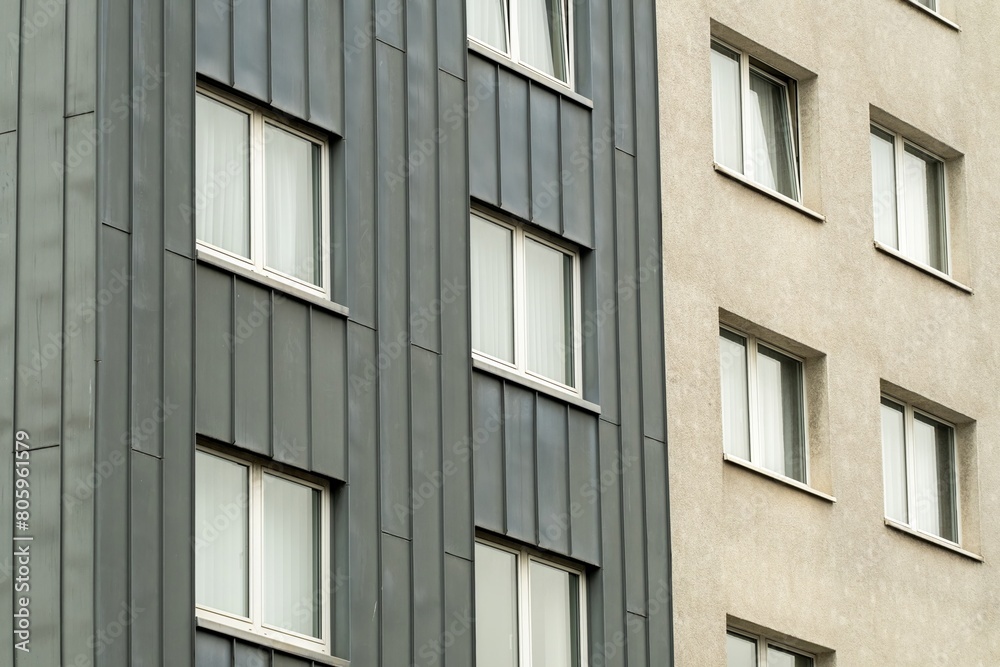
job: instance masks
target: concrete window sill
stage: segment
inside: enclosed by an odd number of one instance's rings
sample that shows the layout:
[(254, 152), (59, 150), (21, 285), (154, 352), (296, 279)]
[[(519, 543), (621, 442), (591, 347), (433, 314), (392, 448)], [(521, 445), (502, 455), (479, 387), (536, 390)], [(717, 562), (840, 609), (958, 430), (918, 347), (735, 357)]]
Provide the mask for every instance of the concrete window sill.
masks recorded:
[(932, 267), (925, 265), (910, 258), (895, 249), (875, 241), (874, 246), (877, 250), (900, 261), (910, 265), (926, 274), (970, 295), (974, 295), (974, 290), (970, 287), (963, 284), (957, 281), (950, 276)]
[(962, 548), (956, 544), (924, 532), (915, 529), (911, 527), (891, 519), (885, 517), (884, 521), (886, 526), (895, 530), (937, 546), (944, 548), (962, 556), (981, 563), (985, 562), (983, 557), (979, 555)]
[(571, 393), (535, 380), (491, 361), (474, 356), (472, 360), (474, 369), (522, 386), (537, 392), (548, 395), (556, 400), (569, 404), (596, 415), (602, 414), (600, 406)]
[(927, 7), (914, 0), (902, 0), (902, 2), (914, 7), (934, 19), (942, 23), (948, 27), (958, 32), (962, 31), (960, 26), (946, 18), (938, 12)]
[(723, 457), (725, 462), (737, 466), (761, 476), (768, 478), (815, 497), (832, 504), (836, 502), (836, 498), (828, 494), (822, 492), (808, 485), (766, 469), (757, 466), (745, 460), (724, 452)]
[(825, 223), (825, 216), (804, 206), (800, 203), (778, 192), (757, 183), (738, 172), (717, 163), (713, 163), (716, 172), (766, 196), (818, 222)]

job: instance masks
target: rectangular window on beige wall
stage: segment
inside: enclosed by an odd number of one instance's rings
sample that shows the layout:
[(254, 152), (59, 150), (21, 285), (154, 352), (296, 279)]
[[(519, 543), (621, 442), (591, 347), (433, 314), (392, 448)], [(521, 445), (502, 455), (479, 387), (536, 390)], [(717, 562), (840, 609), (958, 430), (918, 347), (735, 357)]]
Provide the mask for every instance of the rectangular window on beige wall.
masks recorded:
[(873, 124), (871, 128), (873, 211), (876, 241), (898, 251), (908, 258), (946, 274), (950, 274), (950, 264), (945, 185), (945, 164), (943, 160), (906, 140), (900, 135)]
[(727, 667), (814, 667), (814, 659), (810, 656), (791, 649), (769, 640), (765, 637), (746, 634), (740, 631), (730, 630), (727, 634)]
[(758, 184), (796, 201), (801, 201), (800, 172), (798, 153), (797, 97), (795, 80), (755, 60), (746, 54), (714, 39), (711, 46), (714, 152), (716, 164), (741, 174)]

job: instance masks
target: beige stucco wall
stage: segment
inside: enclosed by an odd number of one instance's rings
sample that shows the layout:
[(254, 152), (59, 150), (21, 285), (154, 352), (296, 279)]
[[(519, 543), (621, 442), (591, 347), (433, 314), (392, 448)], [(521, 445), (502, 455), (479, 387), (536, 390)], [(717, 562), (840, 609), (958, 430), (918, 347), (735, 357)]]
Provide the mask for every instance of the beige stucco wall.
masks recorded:
[[(995, 0), (943, 1), (943, 13), (963, 28), (959, 32), (901, 0), (658, 0), (670, 474), (676, 655), (678, 667), (724, 666), (727, 614), (836, 652), (821, 656), (820, 667), (920, 666), (989, 667), (1000, 665), (1000, 216), (1000, 6)], [(721, 309), (811, 350), (810, 421), (814, 483), (836, 498), (835, 504), (723, 461), (718, 336)], [(713, 170), (709, 45), (712, 29), (733, 32), (764, 48), (759, 52), (801, 77), (804, 204), (826, 217), (821, 223)], [(879, 395), (886, 382), (948, 409), (941, 415), (968, 422), (959, 426), (959, 454), (963, 461), (963, 545), (986, 558), (983, 564), (884, 525)], [(951, 159), (948, 186), (954, 276), (975, 290), (974, 296), (874, 249), (869, 138), (873, 107)]]

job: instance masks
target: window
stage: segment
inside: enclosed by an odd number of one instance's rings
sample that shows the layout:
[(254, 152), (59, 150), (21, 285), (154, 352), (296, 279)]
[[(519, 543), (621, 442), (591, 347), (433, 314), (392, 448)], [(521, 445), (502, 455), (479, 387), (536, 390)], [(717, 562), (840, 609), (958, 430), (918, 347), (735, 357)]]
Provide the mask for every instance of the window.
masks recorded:
[(196, 95), (196, 235), (201, 250), (323, 297), (328, 296), (330, 271), (326, 250), (328, 246), (327, 144), (320, 138), (272, 118), (259, 110), (205, 90)]
[(779, 645), (760, 636), (754, 636), (730, 630), (727, 634), (727, 667), (814, 667), (814, 659), (809, 656)]
[(933, 11), (937, 11), (937, 0), (915, 0), (917, 3), (922, 5)]
[(196, 455), (196, 508), (195, 512), (196, 598), (198, 616), (265, 637), (322, 652), (329, 652), (329, 609), (328, 558), (329, 492), (325, 485), (281, 473), (251, 462), (200, 448)]
[(525, 230), (523, 226), (502, 223), (473, 212), (471, 218), (472, 348), (478, 356), (578, 394), (579, 362), (579, 264), (577, 254)]
[(905, 140), (899, 135), (872, 124), (871, 135), (873, 205), (876, 241), (897, 250), (907, 257), (945, 273), (950, 273), (949, 262), (948, 235), (945, 210), (945, 193), (944, 162), (939, 158)]
[(881, 403), (882, 435), (886, 517), (915, 529), (959, 544), (956, 447), (954, 427), (917, 410), (911, 405), (883, 396)]
[(524, 548), (513, 548), (477, 539), (475, 551), (476, 619), (476, 667), (582, 667), (585, 653), (585, 591), (582, 571), (542, 557)]
[(570, 51), (569, 8), (573, 5), (565, 0), (467, 0), (469, 36), (510, 58), (534, 69), (567, 85), (572, 85), (571, 74)]
[(720, 355), (722, 386), (723, 437), (724, 452), (776, 473), (807, 484), (806, 440), (804, 416), (803, 364), (801, 360), (758, 341), (755, 337), (722, 327), (720, 331)]
[(713, 40), (711, 52), (714, 148), (715, 162), (797, 202), (800, 198), (800, 179), (798, 153), (798, 136), (796, 82), (739, 51)]

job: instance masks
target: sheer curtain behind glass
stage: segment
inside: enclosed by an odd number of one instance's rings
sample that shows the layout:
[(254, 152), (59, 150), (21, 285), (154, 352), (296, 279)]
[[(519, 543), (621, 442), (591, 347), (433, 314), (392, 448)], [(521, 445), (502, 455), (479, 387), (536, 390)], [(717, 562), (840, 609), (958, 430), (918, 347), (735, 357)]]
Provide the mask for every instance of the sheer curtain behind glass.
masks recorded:
[(767, 667), (813, 667), (813, 659), (771, 646), (767, 648)]
[(318, 252), (320, 245), (320, 216), (318, 175), (319, 149), (312, 142), (265, 123), (264, 133), (265, 151), (265, 202), (266, 262), (269, 267), (319, 287), (322, 281), (322, 267)]
[(904, 411), (902, 407), (884, 399), (881, 404), (882, 434), (885, 498), (885, 509), (887, 517), (904, 523), (908, 523), (908, 500), (905, 444)]
[(717, 163), (743, 174), (741, 97), (740, 72), (739, 55), (713, 43), (711, 53), (714, 156)]
[(263, 622), (271, 626), (318, 638), (320, 634), (320, 610), (319, 547), (318, 530), (320, 515), (320, 491), (264, 472), (262, 493), (263, 511), (263, 601)]
[(564, 253), (530, 239), (525, 239), (524, 244), (526, 319), (525, 327), (527, 339), (527, 369), (555, 381), (568, 385), (573, 385), (573, 334), (572, 259)]
[(249, 618), (248, 499), (249, 470), (246, 466), (200, 451), (196, 454), (196, 505), (195, 509), (196, 563), (196, 600), (199, 605)]
[(517, 2), (517, 41), (520, 59), (527, 64), (562, 81), (568, 81), (566, 45), (566, 21), (563, 0), (512, 0)]
[(724, 451), (750, 461), (749, 411), (746, 341), (743, 337), (724, 329), (720, 329), (720, 361), (722, 385), (722, 403)]
[(786, 86), (775, 81), (751, 69), (749, 83), (748, 115), (750, 150), (746, 176), (793, 199), (798, 199), (798, 178), (792, 127), (789, 114), (788, 90)]
[(913, 438), (914, 505), (914, 527), (955, 542), (958, 542), (957, 523), (954, 454), (952, 431), (949, 427), (918, 414), (914, 418)]
[(727, 667), (757, 667), (757, 647), (755, 641), (731, 633), (727, 635)]
[(872, 126), (870, 139), (871, 145), (873, 202), (873, 211), (875, 223), (875, 237), (877, 241), (893, 248), (899, 249), (897, 230), (895, 160), (894, 137)]
[(476, 623), (476, 667), (518, 667), (518, 620), (517, 579), (517, 555), (479, 543), (475, 547)]
[(805, 482), (804, 437), (803, 428), (801, 363), (764, 346), (758, 346), (757, 365), (757, 396), (758, 430), (763, 467), (801, 482)]
[(249, 116), (199, 93), (196, 97), (196, 187), (195, 194), (197, 239), (246, 258), (250, 258), (249, 139)]
[(903, 224), (905, 228), (906, 252), (910, 257), (947, 273), (947, 247), (943, 210), (944, 192), (942, 162), (908, 145), (903, 150), (903, 177), (904, 199)]
[(503, 52), (507, 53), (505, 14), (505, 0), (467, 0), (467, 10), (468, 30), (470, 36)]
[(577, 667), (579, 663), (579, 585), (577, 576), (532, 560), (529, 566), (531, 612), (531, 645), (532, 667)]
[(513, 232), (508, 228), (488, 222), (472, 214), (470, 227), (471, 241), (471, 273), (472, 349), (514, 364), (513, 279)]

